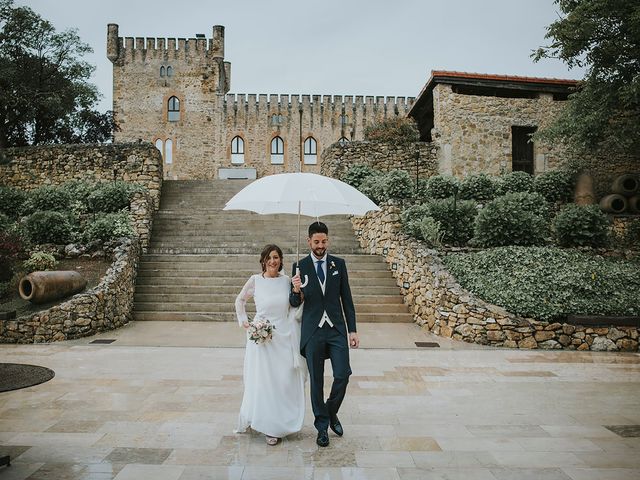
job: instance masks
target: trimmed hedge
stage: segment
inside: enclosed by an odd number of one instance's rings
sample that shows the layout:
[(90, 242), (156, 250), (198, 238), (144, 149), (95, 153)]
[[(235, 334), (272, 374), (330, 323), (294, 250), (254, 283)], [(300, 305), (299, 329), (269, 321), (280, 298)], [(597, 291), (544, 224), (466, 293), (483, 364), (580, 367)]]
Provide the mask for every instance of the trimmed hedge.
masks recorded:
[(548, 321), (560, 320), (571, 314), (590, 315), (640, 315), (640, 278), (637, 263), (624, 261), (556, 247), (523, 247), (512, 246), (495, 248), (473, 253), (446, 255), (443, 260), (462, 286), (484, 300), (502, 307), (517, 315)]
[(587, 205), (567, 204), (560, 211), (553, 220), (553, 228), (555, 236), (559, 245), (567, 247), (587, 246), (592, 247), (603, 247), (609, 245), (609, 222), (607, 217), (600, 209), (598, 205)]

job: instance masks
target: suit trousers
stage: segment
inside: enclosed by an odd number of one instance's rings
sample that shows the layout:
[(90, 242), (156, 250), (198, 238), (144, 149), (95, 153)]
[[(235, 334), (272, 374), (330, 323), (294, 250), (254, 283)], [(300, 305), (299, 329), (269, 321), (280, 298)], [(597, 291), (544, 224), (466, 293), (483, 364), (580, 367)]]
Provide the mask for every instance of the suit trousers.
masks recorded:
[[(315, 417), (314, 426), (319, 431), (328, 429), (330, 418), (336, 415), (344, 398), (351, 371), (349, 361), (349, 349), (347, 337), (326, 323), (323, 327), (317, 329), (309, 340), (305, 347), (305, 355), (309, 372), (310, 392), (312, 407)], [(333, 373), (333, 381), (331, 391), (326, 402), (324, 400), (324, 365), (327, 358), (331, 361)]]

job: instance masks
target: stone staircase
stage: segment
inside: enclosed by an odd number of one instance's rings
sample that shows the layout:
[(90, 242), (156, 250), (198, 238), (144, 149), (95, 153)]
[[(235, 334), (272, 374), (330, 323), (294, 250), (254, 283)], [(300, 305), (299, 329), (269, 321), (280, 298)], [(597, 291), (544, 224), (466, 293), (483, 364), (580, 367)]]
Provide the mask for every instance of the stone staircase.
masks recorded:
[[(134, 320), (201, 321), (236, 321), (234, 305), (235, 298), (251, 274), (260, 272), (259, 257), (262, 248), (269, 243), (276, 243), (282, 248), (285, 258), (285, 273), (290, 274), (296, 251), (297, 215), (263, 215), (242, 211), (222, 211), (223, 205), (249, 182), (238, 180), (185, 181), (164, 181), (160, 209), (155, 215), (151, 240), (147, 253), (142, 256), (139, 267), (135, 295)], [(413, 322), (412, 318), (403, 302), (395, 281), (381, 257), (363, 254), (354, 235), (350, 222), (346, 216), (329, 216), (321, 218), (330, 228), (330, 252), (345, 259), (349, 269), (349, 277), (359, 322)], [(307, 255), (306, 230), (313, 219), (301, 216), (300, 255)], [(251, 301), (246, 309), (251, 313), (255, 311)]]

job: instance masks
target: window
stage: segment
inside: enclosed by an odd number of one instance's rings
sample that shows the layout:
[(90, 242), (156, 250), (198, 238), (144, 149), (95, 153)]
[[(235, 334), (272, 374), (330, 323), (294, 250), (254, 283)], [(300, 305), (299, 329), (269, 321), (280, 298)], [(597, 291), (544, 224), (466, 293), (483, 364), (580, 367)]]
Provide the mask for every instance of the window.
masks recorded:
[(282, 126), (284, 122), (284, 116), (280, 114), (273, 114), (271, 117), (271, 125), (274, 126)]
[(167, 139), (164, 143), (160, 138), (155, 141), (155, 146), (160, 152), (162, 156), (165, 163), (170, 165), (172, 162), (173, 147), (173, 143), (171, 139)]
[(160, 68), (160, 77), (165, 77), (165, 68), (166, 67), (162, 66)]
[(537, 130), (537, 127), (524, 127), (512, 126), (512, 171), (524, 171), (531, 174), (534, 174), (534, 146), (530, 136)]
[(244, 140), (240, 136), (236, 136), (232, 139), (231, 146), (231, 164), (244, 164)]
[(339, 116), (340, 125), (343, 126), (344, 126), (348, 124), (349, 123), (349, 119), (347, 115), (343, 114)]
[(180, 101), (177, 97), (173, 96), (168, 99), (168, 118), (167, 116), (169, 122), (176, 122), (180, 120)]
[(341, 137), (338, 141), (338, 142), (342, 147), (346, 146), (349, 142), (349, 140), (345, 137)]
[(271, 164), (284, 164), (284, 143), (281, 137), (274, 137), (271, 143)]
[(172, 77), (173, 75), (173, 68), (171, 66), (167, 66), (167, 75), (168, 77)]
[(172, 164), (172, 157), (173, 143), (171, 139), (167, 139), (165, 142), (165, 163), (168, 164)]
[(317, 141), (312, 137), (308, 137), (304, 143), (304, 164), (314, 165), (318, 164), (317, 163)]

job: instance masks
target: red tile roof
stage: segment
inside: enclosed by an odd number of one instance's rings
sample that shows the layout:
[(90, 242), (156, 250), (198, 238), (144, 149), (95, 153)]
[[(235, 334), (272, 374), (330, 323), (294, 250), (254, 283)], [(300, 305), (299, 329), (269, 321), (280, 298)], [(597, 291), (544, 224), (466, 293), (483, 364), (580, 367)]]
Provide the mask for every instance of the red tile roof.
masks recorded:
[(560, 85), (575, 86), (579, 80), (553, 78), (533, 77), (528, 77), (508, 75), (485, 74), (455, 71), (433, 70), (431, 72), (431, 77), (427, 83), (431, 83), (434, 77), (447, 77), (471, 79), (503, 81), (527, 83), (554, 84)]

